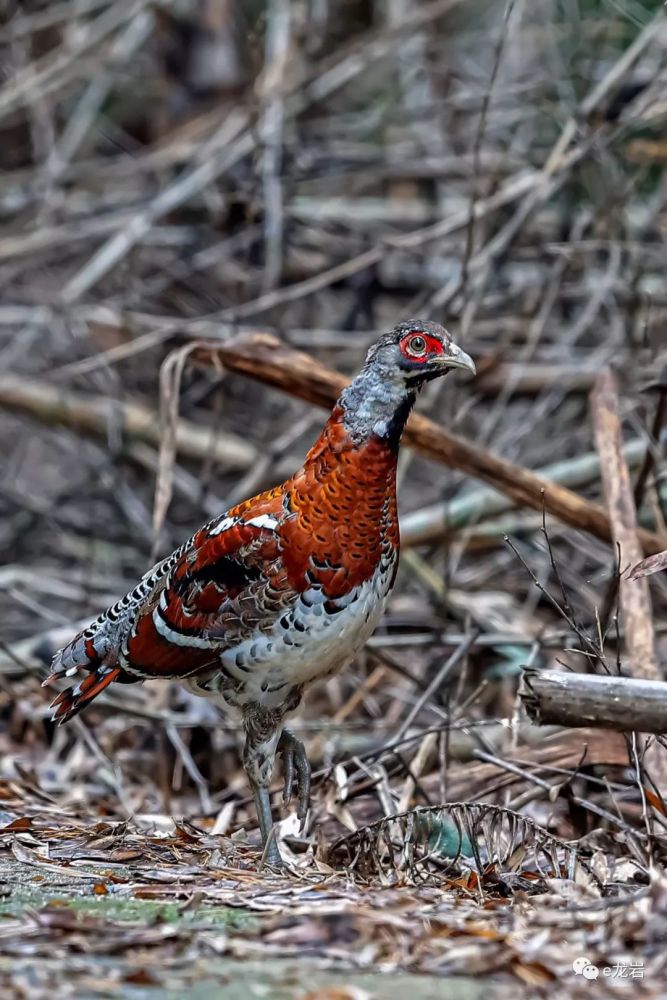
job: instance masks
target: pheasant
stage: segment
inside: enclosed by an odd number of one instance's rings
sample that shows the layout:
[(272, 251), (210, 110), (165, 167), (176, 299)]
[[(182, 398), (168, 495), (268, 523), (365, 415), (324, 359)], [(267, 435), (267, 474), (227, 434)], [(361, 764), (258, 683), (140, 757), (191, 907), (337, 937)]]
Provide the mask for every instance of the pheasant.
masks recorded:
[(421, 386), (455, 368), (476, 372), (472, 359), (455, 344), (444, 328), (432, 322), (413, 320), (401, 323), (370, 347), (363, 369), (342, 393), (320, 435), (299, 470), (283, 484), (236, 505), (200, 528), (193, 537), (149, 570), (134, 588), (55, 654), (47, 684), (83, 671), (85, 676), (52, 701), (53, 721), (67, 722), (114, 682), (133, 682), (158, 678), (181, 681), (193, 692), (213, 699), (226, 711), (241, 717), (245, 738), (243, 762), (253, 793), (267, 862), (278, 866), (282, 861), (273, 835), (269, 785), (277, 752), (284, 756), (284, 801), (297, 791), (299, 818), (306, 819), (310, 788), (310, 768), (302, 743), (283, 725), (287, 714), (297, 708), (307, 685), (334, 674), (359, 651), (376, 627), (395, 578), (400, 548), (396, 495), (396, 465), (401, 434)]

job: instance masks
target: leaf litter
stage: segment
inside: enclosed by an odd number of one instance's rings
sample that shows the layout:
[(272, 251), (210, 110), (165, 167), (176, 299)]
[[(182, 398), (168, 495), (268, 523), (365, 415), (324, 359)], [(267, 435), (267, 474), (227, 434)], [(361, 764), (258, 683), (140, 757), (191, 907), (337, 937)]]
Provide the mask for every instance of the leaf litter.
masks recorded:
[[(634, 984), (640, 995), (651, 995), (649, 984), (659, 982), (667, 927), (667, 882), (654, 871), (647, 877), (638, 865), (617, 863), (604, 852), (583, 851), (544, 832), (524, 816), (493, 807), (455, 804), (446, 809), (415, 809), (341, 837), (326, 859), (302, 853), (288, 873), (260, 870), (258, 851), (240, 838), (211, 835), (191, 822), (172, 822), (171, 831), (146, 829), (132, 821), (47, 811), (37, 790), (0, 783), (3, 825), (0, 831), (0, 983), (6, 991), (20, 984), (30, 969), (48, 969), (50, 981), (67, 996), (73, 982), (85, 984), (86, 996), (107, 996), (134, 986), (178, 996), (200, 981), (219, 985), (226, 963), (255, 963), (257, 982), (283, 983), (282, 962), (304, 967), (342, 984), (354, 969), (376, 991), (383, 972), (415, 977), (427, 989), (433, 975), (444, 985), (452, 977), (485, 977), (499, 986), (512, 979), (554, 995), (574, 995), (571, 966), (579, 954), (598, 957), (600, 948), (634, 956), (639, 948), (646, 963), (644, 980)], [(298, 981), (291, 996), (300, 996)]]

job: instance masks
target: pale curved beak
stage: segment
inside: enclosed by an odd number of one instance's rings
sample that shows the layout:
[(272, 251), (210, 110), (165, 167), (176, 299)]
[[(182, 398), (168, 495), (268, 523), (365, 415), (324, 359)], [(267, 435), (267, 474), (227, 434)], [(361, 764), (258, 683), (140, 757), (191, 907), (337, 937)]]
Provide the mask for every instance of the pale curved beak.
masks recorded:
[(472, 375), (476, 375), (476, 367), (474, 362), (469, 355), (456, 345), (452, 343), (449, 348), (449, 354), (441, 356), (440, 360), (444, 367), (450, 368), (463, 369), (469, 371)]

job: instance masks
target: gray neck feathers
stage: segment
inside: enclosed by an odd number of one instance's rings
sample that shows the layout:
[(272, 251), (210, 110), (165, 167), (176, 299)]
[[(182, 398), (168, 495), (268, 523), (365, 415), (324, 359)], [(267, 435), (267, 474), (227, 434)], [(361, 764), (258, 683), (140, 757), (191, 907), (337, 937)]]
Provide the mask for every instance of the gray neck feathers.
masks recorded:
[(376, 365), (366, 367), (342, 393), (340, 399), (344, 412), (344, 422), (350, 436), (358, 443), (373, 436), (385, 439), (393, 446), (397, 446), (404, 426), (415, 399), (415, 393), (407, 388), (404, 378), (393, 367)]

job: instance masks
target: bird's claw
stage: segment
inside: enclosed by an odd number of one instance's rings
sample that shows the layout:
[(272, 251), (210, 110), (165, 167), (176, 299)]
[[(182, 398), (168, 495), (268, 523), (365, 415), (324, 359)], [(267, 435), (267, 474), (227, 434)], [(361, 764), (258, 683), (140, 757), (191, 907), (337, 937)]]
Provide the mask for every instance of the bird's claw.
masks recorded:
[(284, 764), (284, 777), (283, 800), (286, 805), (290, 803), (295, 787), (298, 795), (298, 803), (297, 816), (301, 821), (305, 820), (309, 806), (311, 769), (303, 743), (295, 737), (290, 730), (284, 729), (281, 735), (278, 751), (282, 755)]

